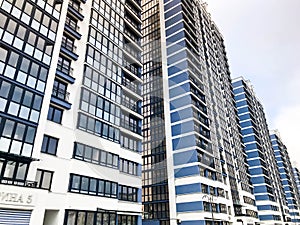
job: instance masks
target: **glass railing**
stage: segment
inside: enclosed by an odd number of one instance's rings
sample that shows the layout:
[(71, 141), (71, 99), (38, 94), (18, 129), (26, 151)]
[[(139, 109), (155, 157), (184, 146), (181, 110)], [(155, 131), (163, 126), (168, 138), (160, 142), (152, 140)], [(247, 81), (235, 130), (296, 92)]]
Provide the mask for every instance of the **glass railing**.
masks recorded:
[(141, 17), (141, 13), (134, 8), (134, 7), (129, 4), (128, 3), (127, 1), (125, 4), (125, 6), (126, 6), (130, 9), (130, 13), (131, 12), (135, 15), (140, 19)]
[(75, 10), (80, 13), (82, 13), (82, 7), (81, 9), (80, 4), (76, 3), (76, 2), (71, 0), (70, 2), (69, 0), (69, 6), (70, 6)]
[(68, 17), (67, 16), (65, 24), (72, 28), (74, 31), (79, 32), (80, 28), (77, 24), (78, 23), (72, 20)]
[(125, 14), (125, 19), (135, 28), (140, 32), (141, 30), (141, 25), (131, 18), (130, 16), (126, 15)]
[(73, 76), (73, 68), (71, 68), (63, 64), (57, 64), (57, 70), (61, 72), (70, 76)]
[(135, 112), (140, 113), (140, 109), (138, 107), (136, 102), (133, 102), (126, 99), (122, 98), (122, 105)]
[(16, 186), (29, 187), (35, 187), (33, 188), (37, 187), (37, 183), (36, 181), (22, 180), (7, 178), (1, 178), (0, 181), (1, 184), (16, 185)]
[(135, 84), (134, 82), (129, 80), (124, 77), (122, 80), (122, 85), (123, 85), (127, 88), (134, 92), (135, 93), (139, 94), (139, 95), (141, 94), (141, 90), (140, 85)]
[(77, 48), (76, 47), (73, 43), (66, 41), (68, 40), (63, 38), (61, 46), (74, 53), (75, 53)]
[(52, 96), (57, 97), (57, 98), (62, 100), (67, 101), (69, 100), (69, 95), (71, 94), (64, 89), (59, 88), (54, 86), (52, 92)]

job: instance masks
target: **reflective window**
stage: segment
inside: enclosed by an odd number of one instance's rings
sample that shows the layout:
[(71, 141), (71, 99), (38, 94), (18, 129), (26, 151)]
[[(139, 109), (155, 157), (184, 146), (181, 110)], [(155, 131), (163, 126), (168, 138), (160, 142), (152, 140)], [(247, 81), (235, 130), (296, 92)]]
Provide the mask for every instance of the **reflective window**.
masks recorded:
[(60, 124), (62, 119), (63, 111), (63, 110), (51, 105), (50, 104), (48, 112), (47, 119), (56, 123), (59, 123)]
[(58, 143), (58, 139), (56, 138), (45, 135), (44, 136), (42, 146), (41, 152), (53, 155), (56, 155)]
[(80, 108), (84, 111), (89, 113), (101, 119), (103, 119), (109, 122), (118, 126), (120, 125), (120, 113), (121, 111), (119, 106), (117, 106), (111, 102), (102, 97), (99, 96), (86, 89), (82, 89), (82, 95)]
[(3, 118), (0, 122), (0, 151), (5, 152), (9, 152), (13, 154), (21, 155), (29, 157), (31, 157), (35, 136), (36, 128), (31, 126), (26, 125), (12, 120), (6, 119)]
[(90, 162), (108, 167), (111, 167), (117, 169), (118, 167), (118, 159), (119, 159), (118, 155), (108, 152), (92, 147), (78, 143), (75, 143), (74, 152), (74, 158), (89, 162)]
[(120, 158), (119, 165), (119, 170), (122, 172), (133, 175), (137, 176), (138, 174), (138, 168), (139, 164), (122, 158)]
[[(70, 210), (66, 210), (66, 215), (65, 222), (66, 220), (66, 225), (90, 225), (94, 224), (101, 225), (116, 225), (116, 221), (117, 215), (116, 217), (116, 212), (107, 212), (103, 211), (103, 212), (99, 210), (98, 212)], [(137, 216), (130, 216), (122, 215), (122, 218), (128, 217), (132, 218), (125, 221), (129, 221), (125, 224), (127, 225), (137, 225), (136, 220), (137, 222)]]
[(138, 190), (137, 188), (130, 187), (122, 185), (119, 185), (118, 191), (119, 191), (118, 195), (118, 199), (121, 200), (135, 202), (137, 202), (137, 198)]
[(79, 113), (78, 124), (78, 128), (92, 133), (94, 134), (113, 141), (119, 143), (120, 137), (120, 133), (119, 129), (118, 129), (103, 122), (90, 117), (81, 113)]
[(70, 192), (74, 192), (93, 195), (103, 196), (113, 198), (117, 198), (117, 190), (118, 186), (117, 183), (110, 181), (99, 179), (87, 177), (79, 175), (71, 174), (71, 181), (69, 190)]

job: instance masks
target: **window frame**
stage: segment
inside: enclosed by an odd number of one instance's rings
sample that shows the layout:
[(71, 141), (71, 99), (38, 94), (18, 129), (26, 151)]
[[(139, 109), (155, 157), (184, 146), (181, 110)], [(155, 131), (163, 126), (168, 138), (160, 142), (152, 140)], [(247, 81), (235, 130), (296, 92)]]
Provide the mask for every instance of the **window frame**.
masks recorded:
[[(47, 154), (56, 156), (57, 154), (57, 150), (59, 142), (59, 139), (52, 136), (50, 136), (45, 134), (43, 137), (43, 140), (41, 148), (41, 152)], [(49, 147), (50, 140), (54, 140), (56, 141), (55, 152), (53, 153), (48, 151), (50, 150), (48, 149)], [(47, 140), (45, 144), (44, 143), (44, 142), (47, 137)], [(45, 150), (43, 150), (43, 147), (45, 147)]]
[[(37, 188), (41, 189), (48, 190), (50, 191), (51, 189), (53, 178), (53, 176), (54, 172), (52, 171), (40, 169), (37, 169), (37, 171), (35, 180), (37, 183)], [(44, 188), (43, 185), (44, 181), (44, 177), (45, 173), (49, 173), (50, 175), (50, 183), (48, 188)], [(36, 181), (38, 172), (42, 172), (41, 173), (39, 177), (40, 178), (39, 181), (37, 179)]]
[[(55, 123), (61, 124), (62, 123), (62, 119), (64, 110), (61, 109), (55, 106), (51, 105), (49, 105), (48, 113), (47, 116), (47, 120), (51, 121)], [(56, 112), (60, 112), (60, 117), (58, 121), (55, 120), (56, 115), (55, 117)], [(52, 112), (50, 116), (50, 113), (50, 109), (52, 109)]]

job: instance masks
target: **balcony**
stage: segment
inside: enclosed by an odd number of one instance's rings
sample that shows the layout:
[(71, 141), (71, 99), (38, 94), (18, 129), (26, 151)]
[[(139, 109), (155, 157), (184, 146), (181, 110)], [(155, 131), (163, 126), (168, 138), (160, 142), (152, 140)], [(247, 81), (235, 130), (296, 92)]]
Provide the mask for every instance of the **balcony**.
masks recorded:
[(212, 154), (213, 154), (212, 147), (213, 146), (209, 143), (206, 143), (206, 142), (200, 139), (199, 138), (196, 142), (196, 145), (202, 149)]
[(193, 99), (192, 98), (192, 103), (194, 106), (205, 114), (207, 114), (207, 108), (204, 106), (199, 102)]
[(65, 24), (65, 30), (71, 35), (75, 38), (79, 40), (80, 38), (81, 40), (81, 34), (79, 33), (80, 29), (78, 25), (77, 26), (77, 22), (73, 20), (69, 17), (67, 16)]
[(126, 1), (125, 5), (129, 10), (129, 12), (133, 14), (137, 19), (141, 20), (141, 12), (137, 9), (131, 5), (127, 2)]
[(125, 57), (124, 62), (124, 68), (126, 69), (134, 75), (140, 78), (141, 76), (141, 71), (140, 67), (135, 65), (132, 63), (130, 63)]
[(138, 63), (142, 62), (141, 61), (141, 52), (134, 49), (133, 45), (132, 45), (129, 43), (126, 44), (126, 42), (123, 49), (125, 50), (125, 52), (129, 53), (130, 56), (134, 58), (137, 62)]
[(139, 114), (141, 114), (141, 107), (138, 107), (138, 102), (133, 103), (133, 102), (126, 99), (122, 98), (122, 106), (124, 106), (129, 109)]
[(80, 7), (80, 3), (74, 2), (76, 1), (71, 0), (70, 2), (69, 0), (68, 11), (80, 20), (82, 21), (84, 18), (84, 16), (82, 14), (82, 8)]
[(134, 43), (141, 48), (141, 42), (140, 38), (136, 36), (130, 32), (126, 29), (124, 30), (125, 36), (126, 38), (126, 34), (129, 38), (126, 39), (130, 39)]
[(200, 115), (202, 114), (196, 111), (193, 111), (193, 114), (194, 118), (195, 118), (208, 127), (209, 127), (209, 120), (208, 119), (203, 117), (203, 115)]
[(68, 110), (71, 109), (71, 104), (68, 102), (70, 93), (65, 90), (66, 89), (59, 88), (55, 86), (54, 85), (52, 92), (51, 102), (60, 106)]
[(140, 32), (141, 30), (141, 24), (134, 20), (130, 15), (126, 14), (125, 15), (125, 21), (129, 23), (130, 25), (136, 29), (136, 31)]
[(22, 180), (6, 178), (4, 178), (4, 177), (0, 179), (0, 184), (15, 185), (15, 186), (28, 187), (35, 188), (37, 187), (37, 183), (36, 181)]
[(141, 135), (141, 129), (136, 123), (126, 122), (128, 121), (123, 121), (122, 123), (122, 127), (127, 129), (137, 134)]
[(64, 35), (63, 38), (61, 46), (61, 52), (65, 54), (71, 58), (71, 59), (76, 60), (78, 59), (78, 55), (75, 53), (77, 48), (76, 47), (74, 44), (75, 43), (70, 42), (69, 39), (67, 39)]
[(208, 139), (210, 139), (210, 132), (207, 130), (202, 127), (204, 126), (200, 126), (195, 124), (194, 126), (194, 130), (203, 136)]
[(124, 77), (123, 77), (122, 81), (122, 85), (123, 85), (127, 88), (133, 92), (138, 95), (141, 95), (141, 87), (140, 85), (135, 83)]
[[(132, 0), (130, 1), (136, 5), (136, 6), (140, 8), (140, 10), (142, 10), (141, 5), (141, 0)], [(128, 0), (127, 1), (128, 3)]]
[(56, 71), (56, 75), (65, 81), (70, 83), (74, 85), (75, 79), (73, 76), (73, 68), (69, 68), (62, 64), (58, 64), (57, 67)]

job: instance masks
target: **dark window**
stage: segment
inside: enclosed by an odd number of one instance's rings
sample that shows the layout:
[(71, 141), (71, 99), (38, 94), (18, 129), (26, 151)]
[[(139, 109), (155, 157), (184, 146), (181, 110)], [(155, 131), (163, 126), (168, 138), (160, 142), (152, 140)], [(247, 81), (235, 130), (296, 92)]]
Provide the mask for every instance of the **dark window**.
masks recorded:
[(71, 60), (68, 59), (61, 56), (59, 56), (57, 67), (57, 71), (58, 70), (62, 72), (71, 76), (72, 76)]
[(51, 105), (50, 104), (48, 112), (47, 119), (56, 123), (61, 123), (63, 112), (64, 111), (60, 109)]
[(62, 38), (62, 47), (64, 47), (70, 51), (74, 51), (72, 52), (76, 51), (76, 46), (75, 48), (74, 42), (75, 40), (70, 37), (64, 35)]
[(79, 143), (75, 143), (74, 152), (74, 158), (85, 161), (90, 162), (104, 166), (109, 167), (116, 169), (118, 168), (118, 162), (119, 158), (118, 155), (107, 152), (103, 150), (98, 149), (85, 145)]
[(133, 175), (137, 176), (138, 174), (138, 165), (140, 164), (130, 161), (121, 158), (119, 162), (119, 170), (122, 172)]
[(53, 155), (56, 155), (57, 147), (58, 143), (58, 139), (56, 138), (45, 135), (44, 136), (42, 146), (41, 152), (46, 153)]
[(71, 174), (70, 176), (70, 180), (69, 191), (72, 192), (92, 195), (103, 196), (111, 198), (117, 198), (121, 200), (128, 201), (137, 202), (137, 200), (138, 188), (130, 187), (122, 185), (118, 185), (118, 183), (106, 180), (98, 179), (79, 175)]
[[(65, 225), (90, 225), (94, 224), (101, 225), (116, 225), (116, 213), (114, 212), (99, 211), (95, 212), (88, 211), (84, 211), (66, 210), (66, 212)], [(128, 219), (128, 223), (125, 224), (127, 225), (136, 225), (136, 220), (137, 222), (136, 216), (132, 216), (122, 215), (122, 219), (124, 217), (134, 217), (134, 219)]]
[(137, 198), (138, 190), (137, 188), (125, 186), (123, 185), (119, 185), (119, 195), (118, 199), (121, 200), (135, 202), (137, 202)]
[(36, 175), (36, 179), (35, 179), (37, 183), (37, 186), (38, 188), (50, 190), (51, 188), (53, 173), (54, 172), (38, 169)]
[(79, 113), (78, 124), (78, 128), (84, 130), (88, 132), (91, 132), (98, 136), (100, 136), (102, 137), (113, 141), (119, 143), (120, 137), (120, 130), (103, 122), (87, 116), (81, 113)]
[(137, 216), (129, 215), (118, 215), (118, 225), (125, 225), (123, 224), (130, 225), (137, 225)]
[(67, 84), (64, 83), (56, 79), (54, 82), (53, 88), (52, 95), (60, 99), (64, 100), (68, 100), (69, 96), (69, 93), (67, 91)]
[(69, 191), (71, 192), (75, 192), (85, 194), (103, 196), (113, 198), (117, 198), (117, 190), (118, 184), (114, 182), (100, 179), (93, 178), (77, 175), (71, 174)]

